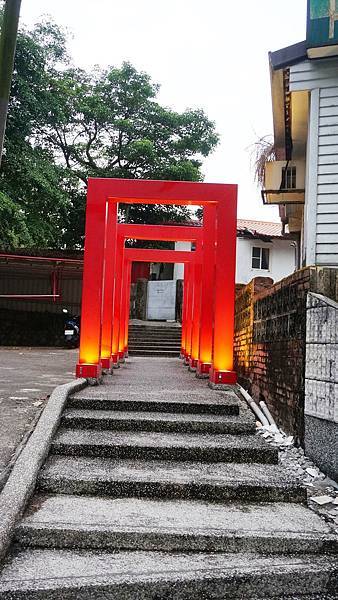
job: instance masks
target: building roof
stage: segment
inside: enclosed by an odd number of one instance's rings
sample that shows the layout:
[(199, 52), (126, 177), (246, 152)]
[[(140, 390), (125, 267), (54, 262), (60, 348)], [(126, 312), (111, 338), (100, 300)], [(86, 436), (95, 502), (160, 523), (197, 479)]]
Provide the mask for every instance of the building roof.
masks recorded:
[(283, 238), (282, 225), (281, 223), (261, 221), (256, 220), (238, 219), (237, 222), (237, 233), (241, 236), (248, 235), (251, 237), (256, 237), (260, 238), (262, 237)]
[(301, 42), (300, 42), (273, 52), (269, 52), (270, 63), (273, 69), (276, 70), (284, 68), (289, 67), (302, 61), (308, 58), (307, 53), (307, 44), (306, 40)]
[[(281, 222), (269, 222), (256, 220), (244, 219), (237, 219), (237, 236), (241, 237), (260, 238), (287, 238), (289, 234), (283, 234)], [(202, 220), (191, 220), (185, 222), (184, 225), (198, 226), (202, 226)], [(179, 225), (176, 222), (175, 225)]]

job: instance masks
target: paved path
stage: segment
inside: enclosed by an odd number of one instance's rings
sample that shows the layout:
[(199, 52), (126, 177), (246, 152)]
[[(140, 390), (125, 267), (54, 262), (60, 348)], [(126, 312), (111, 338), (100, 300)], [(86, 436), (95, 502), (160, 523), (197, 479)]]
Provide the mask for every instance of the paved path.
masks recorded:
[(69, 399), (47, 461), (40, 473), (36, 490), (24, 517), (16, 528), (16, 542), (0, 576), (0, 599), (31, 600), (73, 599), (148, 600), (244, 600), (335, 600), (338, 592), (338, 540), (329, 525), (305, 506), (305, 490), (278, 463), (278, 451), (256, 435), (252, 414), (233, 392), (216, 392), (189, 373), (179, 360), (133, 358), (112, 376), (106, 377), (103, 385), (82, 390)]
[(24, 348), (0, 347), (0, 409), (1, 413), (0, 426), (0, 489), (8, 472), (8, 469), (12, 459), (21, 441), (30, 430), (44, 405), (46, 399), (55, 386), (73, 379), (77, 355), (77, 351), (52, 348)]

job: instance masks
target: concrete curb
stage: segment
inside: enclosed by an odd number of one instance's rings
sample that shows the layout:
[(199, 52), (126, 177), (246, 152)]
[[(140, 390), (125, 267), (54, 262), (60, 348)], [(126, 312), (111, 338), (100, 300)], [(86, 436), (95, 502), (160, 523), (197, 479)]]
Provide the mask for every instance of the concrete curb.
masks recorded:
[(46, 405), (34, 430), (18, 458), (6, 483), (0, 495), (0, 561), (4, 558), (10, 544), (16, 523), (24, 511), (27, 502), (34, 490), (38, 473), (48, 453), (52, 439), (57, 429), (61, 415), (69, 394), (84, 388), (88, 382), (84, 379), (78, 380), (56, 387), (52, 393)]

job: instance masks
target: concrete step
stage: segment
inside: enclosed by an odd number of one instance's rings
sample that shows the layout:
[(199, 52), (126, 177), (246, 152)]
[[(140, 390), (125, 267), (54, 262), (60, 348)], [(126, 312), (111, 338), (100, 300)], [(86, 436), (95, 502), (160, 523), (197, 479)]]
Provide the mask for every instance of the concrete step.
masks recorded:
[(129, 340), (128, 347), (129, 348), (170, 348), (181, 348), (181, 342), (179, 341), (171, 341), (167, 342), (167, 340), (159, 340), (155, 342), (153, 341), (146, 342), (142, 340)]
[(150, 331), (146, 330), (138, 331), (130, 330), (129, 328), (128, 336), (138, 338), (150, 338), (154, 337), (163, 338), (176, 338), (181, 337), (182, 333), (180, 329), (169, 330), (165, 329), (158, 330), (154, 331)]
[(181, 331), (182, 329), (181, 325), (175, 324), (177, 325), (159, 325), (155, 324), (153, 325), (129, 325), (129, 331)]
[(262, 439), (257, 436), (214, 435), (147, 432), (117, 432), (105, 430), (60, 429), (52, 444), (52, 451), (57, 454), (73, 456), (85, 456), (123, 458), (134, 458), (150, 460), (173, 460), (184, 461), (260, 463), (277, 464), (278, 460), (278, 450), (270, 446)]
[(166, 498), (191, 499), (211, 499), (216, 502), (228, 500), (251, 501), (306, 502), (306, 491), (297, 480), (289, 478), (284, 469), (276, 465), (217, 463), (175, 462), (159, 461), (117, 460), (101, 458), (51, 456), (40, 473), (38, 484), (40, 490), (50, 493), (80, 494)]
[(209, 502), (176, 500), (158, 500), (131, 498), (111, 498), (58, 495), (50, 497), (34, 497), (25, 517), (17, 528), (15, 538), (21, 545), (39, 547), (114, 550), (137, 550), (175, 552), (255, 552), (263, 554), (309, 554), (314, 553), (333, 554), (338, 552), (338, 536), (334, 535), (332, 529), (316, 514), (300, 504), (286, 503), (230, 505), (214, 504)]
[(141, 343), (148, 344), (163, 344), (163, 343), (179, 345), (181, 344), (181, 337), (174, 338), (170, 337), (160, 337), (156, 338), (146, 337), (147, 338), (139, 337), (137, 338), (133, 337), (129, 337), (128, 340), (128, 344), (137, 344)]
[(243, 502), (306, 502), (306, 490), (296, 479), (290, 478), (285, 469), (277, 465), (222, 463), (176, 462), (162, 461), (146, 461), (119, 459), (55, 456), (49, 458), (40, 472), (37, 489), (45, 493), (102, 495), (116, 497), (148, 497), (157, 498), (210, 500), (214, 502), (234, 501)]
[(135, 338), (129, 338), (128, 342), (130, 346), (131, 345), (145, 345), (145, 346), (153, 344), (158, 345), (173, 345), (175, 346), (180, 345), (181, 341), (179, 337), (176, 341), (176, 339), (167, 339), (163, 338), (156, 340), (151, 339)]
[(113, 553), (49, 549), (28, 549), (23, 551), (17, 550), (6, 563), (0, 577), (0, 600), (7, 600), (122, 600), (190, 600), (194, 599), (217, 600), (334, 600), (337, 596), (337, 561), (334, 557), (309, 555), (297, 556), (243, 554), (205, 553), (193, 554), (154, 552), (121, 552)]
[(106, 410), (129, 411), (164, 412), (184, 414), (197, 414), (238, 415), (240, 403), (235, 394), (217, 393), (208, 396), (208, 391), (200, 393), (179, 392), (175, 394), (166, 392), (158, 393), (145, 392), (129, 393), (106, 391), (104, 389), (88, 390), (88, 388), (79, 395), (70, 397), (67, 404), (68, 408), (80, 408)]
[(180, 350), (156, 350), (158, 349), (146, 350), (142, 349), (134, 350), (129, 349), (128, 351), (131, 357), (132, 356), (142, 356), (147, 357), (145, 356), (154, 357), (162, 357), (175, 358), (179, 356), (180, 352)]
[(230, 417), (226, 416), (198, 414), (191, 415), (172, 413), (120, 411), (77, 409), (71, 409), (64, 412), (61, 422), (61, 426), (85, 429), (100, 429), (166, 432), (199, 433), (240, 434), (255, 434), (255, 419), (249, 415)]
[(133, 346), (128, 346), (128, 354), (134, 354), (138, 352), (144, 353), (146, 357), (150, 351), (156, 356), (160, 352), (164, 352), (169, 355), (175, 355), (175, 358), (180, 355), (181, 351), (181, 346), (169, 346), (171, 347), (165, 345), (161, 346)]
[(181, 333), (180, 331), (176, 333), (161, 333), (163, 332), (155, 333), (147, 333), (142, 332), (142, 333), (129, 332), (128, 337), (129, 339), (140, 340), (166, 340), (164, 339), (173, 340), (180, 340), (181, 338)]
[(130, 337), (128, 338), (128, 342), (129, 344), (133, 343), (137, 343), (154, 344), (168, 343), (177, 344), (175, 345), (181, 344), (181, 336), (178, 336), (174, 338), (172, 337), (160, 337), (156, 338), (148, 337)]
[(137, 343), (154, 344), (170, 343), (178, 345), (181, 344), (181, 336), (178, 336), (174, 338), (172, 337), (155, 337), (157, 338), (149, 337), (129, 337), (128, 339), (128, 343), (131, 344)]

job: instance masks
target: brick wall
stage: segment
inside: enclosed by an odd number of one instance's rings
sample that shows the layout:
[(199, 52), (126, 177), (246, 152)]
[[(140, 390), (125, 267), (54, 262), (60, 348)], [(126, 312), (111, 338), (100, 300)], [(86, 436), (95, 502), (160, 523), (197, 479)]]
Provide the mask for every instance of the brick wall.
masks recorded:
[(268, 278), (257, 278), (238, 292), (236, 299), (235, 334), (235, 366), (241, 383), (257, 401), (265, 400), (280, 427), (303, 443), (304, 435), (304, 405), (306, 330), (306, 300), (308, 291), (321, 293), (333, 299), (337, 298), (338, 282), (337, 269), (307, 267), (275, 284)]

